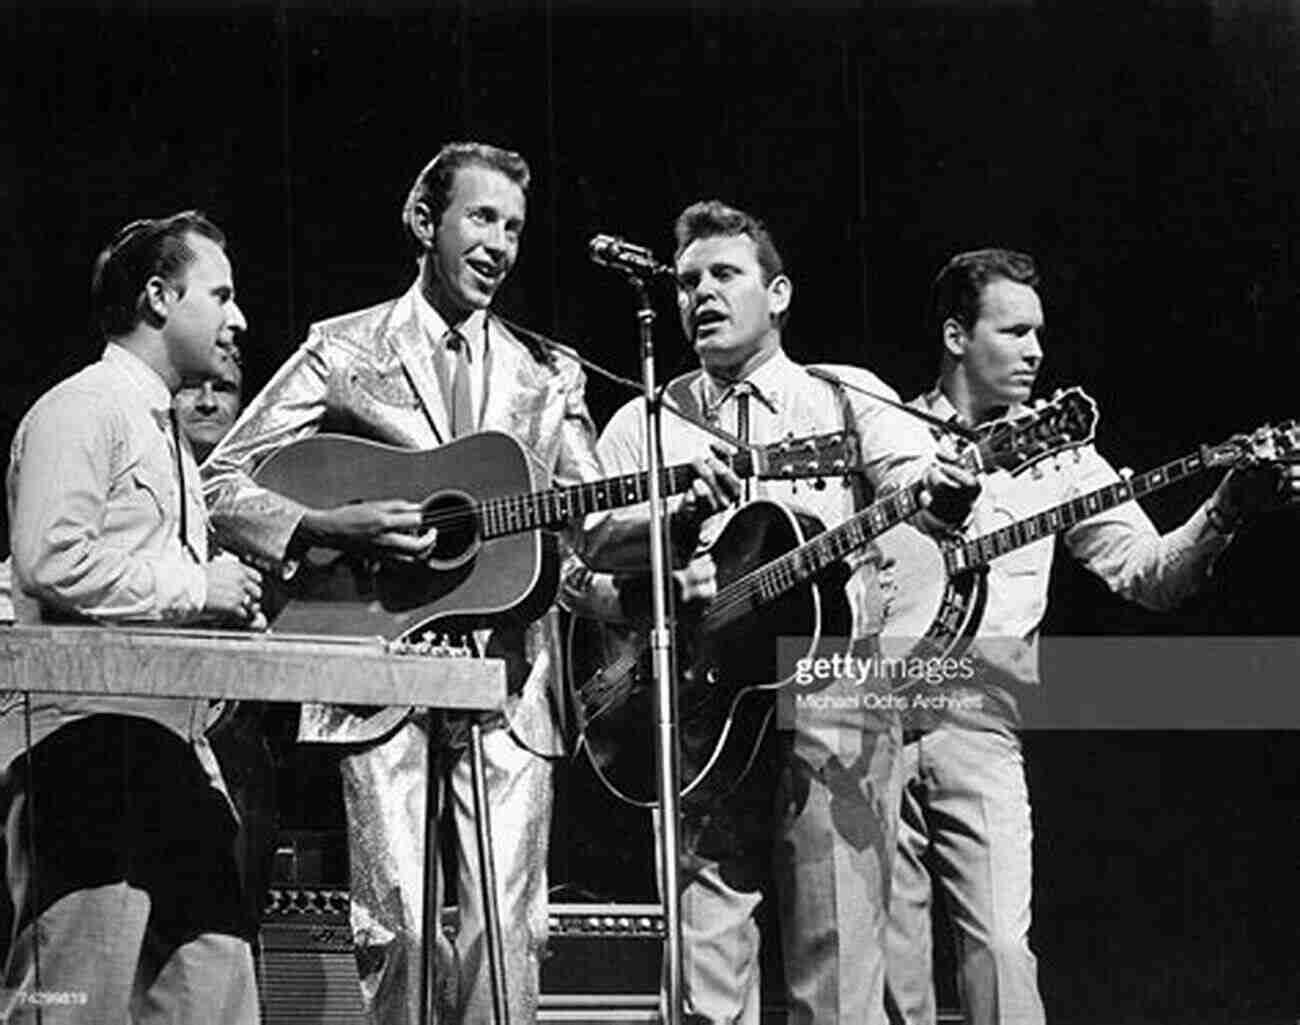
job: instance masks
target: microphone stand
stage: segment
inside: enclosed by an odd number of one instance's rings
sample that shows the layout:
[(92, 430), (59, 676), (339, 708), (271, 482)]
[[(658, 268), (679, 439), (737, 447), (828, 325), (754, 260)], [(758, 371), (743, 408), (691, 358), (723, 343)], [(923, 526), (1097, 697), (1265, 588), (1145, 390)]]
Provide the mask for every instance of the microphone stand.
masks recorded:
[(647, 414), (646, 459), (650, 521), (649, 528), (652, 607), (653, 617), (650, 642), (655, 689), (658, 787), (660, 799), (660, 826), (659, 837), (660, 889), (665, 915), (665, 943), (663, 957), (663, 1025), (680, 1025), (683, 1003), (683, 971), (679, 875), (679, 827), (678, 798), (679, 757), (676, 698), (668, 607), (669, 555), (662, 499), (661, 406), (655, 379), (653, 340), (654, 313), (643, 278), (631, 274), (627, 278), (636, 292), (643, 388)]

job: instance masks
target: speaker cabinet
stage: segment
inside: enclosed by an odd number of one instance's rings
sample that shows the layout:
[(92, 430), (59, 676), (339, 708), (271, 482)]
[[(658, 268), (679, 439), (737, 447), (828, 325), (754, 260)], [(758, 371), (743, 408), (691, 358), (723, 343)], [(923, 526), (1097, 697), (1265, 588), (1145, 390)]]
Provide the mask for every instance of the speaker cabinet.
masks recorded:
[(364, 1025), (365, 1018), (351, 942), (347, 891), (295, 889), (271, 891), (271, 899), (260, 927), (258, 971), (264, 1025)]
[[(538, 1021), (574, 1025), (606, 1025), (658, 1021), (658, 991), (664, 929), (662, 910), (658, 905), (635, 904), (557, 903), (550, 906), (548, 950), (541, 967), (541, 993)], [(351, 943), (346, 890), (295, 888), (274, 890), (260, 929), (259, 975), (264, 1025), (363, 1025), (365, 1020)], [(443, 912), (443, 930), (453, 936), (459, 922), (455, 907)]]

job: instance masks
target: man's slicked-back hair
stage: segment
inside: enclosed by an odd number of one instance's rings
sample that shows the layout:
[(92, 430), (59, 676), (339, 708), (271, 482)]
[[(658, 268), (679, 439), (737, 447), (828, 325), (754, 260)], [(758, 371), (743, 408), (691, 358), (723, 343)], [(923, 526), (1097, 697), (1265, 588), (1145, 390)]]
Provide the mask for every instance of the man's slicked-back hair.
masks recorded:
[(224, 234), (199, 210), (186, 210), (167, 217), (134, 221), (122, 228), (96, 258), (91, 283), (91, 309), (96, 322), (105, 340), (128, 335), (146, 316), (145, 285), (156, 276), (176, 286), (183, 295), (185, 270), (196, 257), (188, 239), (191, 234), (208, 238), (222, 248), (227, 244)]
[(960, 253), (951, 258), (938, 274), (931, 288), (928, 329), (932, 338), (941, 332), (943, 324), (952, 318), (969, 333), (980, 315), (982, 291), (989, 283), (999, 280), (1007, 280), (1037, 289), (1039, 285), (1039, 275), (1033, 258), (1027, 254), (1002, 248), (988, 248)]
[(676, 242), (675, 259), (694, 241), (704, 238), (745, 235), (754, 242), (757, 260), (763, 273), (763, 284), (768, 284), (784, 271), (782, 258), (766, 226), (754, 216), (716, 200), (706, 200), (689, 205), (679, 216), (673, 228)]
[(527, 195), (531, 179), (530, 169), (524, 158), (518, 153), (488, 144), (476, 142), (453, 142), (443, 146), (428, 164), (418, 174), (403, 206), (402, 219), (411, 238), (419, 244), (419, 239), (414, 230), (414, 215), (417, 204), (423, 203), (428, 207), (431, 219), (436, 225), (447, 208), (457, 171), (466, 166), (479, 166), (498, 171), (515, 184)]

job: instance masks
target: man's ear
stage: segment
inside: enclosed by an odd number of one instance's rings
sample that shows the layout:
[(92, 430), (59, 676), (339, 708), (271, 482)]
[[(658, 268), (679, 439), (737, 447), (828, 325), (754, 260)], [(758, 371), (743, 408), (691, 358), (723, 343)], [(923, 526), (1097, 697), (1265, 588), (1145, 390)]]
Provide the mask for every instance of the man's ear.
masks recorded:
[(954, 358), (960, 360), (965, 353), (969, 340), (969, 335), (959, 322), (952, 318), (948, 318), (942, 324), (942, 339), (945, 352)]
[(767, 284), (770, 312), (774, 320), (789, 309), (792, 298), (793, 286), (791, 281), (785, 274), (778, 274)]
[(413, 233), (417, 240), (426, 248), (432, 247), (436, 234), (437, 226), (427, 202), (421, 200), (413, 205), (410, 226)]
[(156, 326), (165, 322), (168, 313), (169, 293), (174, 293), (175, 289), (158, 276), (154, 275), (149, 278), (144, 287), (141, 299), (140, 310), (141, 314)]

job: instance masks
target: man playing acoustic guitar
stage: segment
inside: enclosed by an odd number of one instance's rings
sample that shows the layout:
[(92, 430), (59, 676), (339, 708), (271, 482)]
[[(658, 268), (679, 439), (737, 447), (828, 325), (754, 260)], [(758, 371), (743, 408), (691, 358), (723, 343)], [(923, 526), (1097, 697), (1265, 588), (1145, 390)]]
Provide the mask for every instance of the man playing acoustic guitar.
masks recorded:
[[(756, 1025), (759, 1020), (758, 931), (754, 917), (774, 847), (792, 1022), (871, 1022), (881, 1020), (885, 902), (898, 791), (895, 771), (900, 735), (896, 716), (859, 710), (802, 721), (777, 744), (770, 730), (752, 769), (721, 800), (684, 805), (682, 901), (686, 996), (693, 1023)], [(846, 429), (859, 437), (862, 472), (878, 490), (929, 481), (934, 502), (954, 523), (961, 520), (976, 488), (974, 478), (953, 463), (935, 461), (935, 447), (921, 422), (790, 360), (781, 345), (793, 287), (769, 233), (754, 217), (713, 200), (686, 208), (676, 223), (676, 269), (681, 326), (700, 358), (702, 370), (669, 385), (668, 401), (751, 443)], [(570, 589), (605, 594), (605, 615), (636, 617), (645, 611), (645, 570), (648, 513), (641, 507), (610, 515), (590, 532), (591, 570), (568, 579)], [(709, 516), (740, 493), (740, 483), (718, 464), (672, 512), (675, 562), (684, 565), (697, 545), (717, 541), (726, 518)], [(757, 485), (765, 508), (779, 518), (810, 513), (830, 528), (854, 512), (854, 492), (836, 482), (823, 490), (785, 482)], [(620, 408), (603, 432), (598, 450), (608, 473), (642, 468), (644, 423), (639, 401)], [(836, 597), (848, 599), (855, 638), (879, 629), (874, 564), (869, 551), (857, 554), (852, 575)], [(670, 414), (664, 414), (664, 460), (686, 460), (712, 443), (712, 435)], [(712, 598), (719, 567), (706, 555), (676, 571), (684, 599)], [(838, 366), (835, 376), (876, 395), (894, 399), (892, 390), (868, 371)], [(767, 638), (784, 632), (801, 632), (793, 623), (777, 623)]]
[[(204, 467), (208, 497), (221, 542), (280, 567), (310, 546), (353, 550), (388, 559), (424, 560), (438, 542), (436, 529), (424, 530), (420, 503), (394, 498), (313, 509), (261, 487), (252, 476), (260, 464), (289, 443), (325, 431), (339, 431), (411, 449), (429, 449), (488, 428), (511, 434), (563, 483), (599, 478), (582, 372), (576, 363), (509, 328), (489, 307), (515, 263), (525, 219), (529, 167), (513, 152), (473, 142), (446, 145), (418, 175), (403, 208), (403, 221), (420, 257), (418, 279), (401, 298), (314, 324), (306, 341), (269, 382)], [(373, 1022), (414, 1025), (419, 1007), (426, 741), (424, 720), (404, 717), (380, 737), (369, 737), (365, 720), (343, 708), (306, 706), (299, 739), (359, 743), (341, 762), (350, 841), (352, 922), (362, 989)], [(533, 1022), (547, 919), (546, 863), (552, 794), (549, 758), (563, 753), (550, 691), (559, 674), (557, 627), (553, 611), (535, 622), (498, 627), (488, 642), (488, 654), (505, 658), (512, 671), (506, 721), (484, 735), (496, 866), (500, 882), (510, 1021)], [(446, 757), (459, 843), (459, 995), (454, 953), (438, 935), (441, 1003), (461, 1004), (461, 1021), (482, 1025), (492, 1013), (473, 838), (468, 758), (455, 749)]]
[[(891, 1021), (930, 1025), (936, 1020), (930, 938), (931, 881), (926, 865), (933, 864), (958, 934), (959, 988), (970, 1025), (1034, 1025), (1045, 1020), (1029, 938), (1031, 895), (1031, 815), (1022, 758), (1015, 688), (1038, 682), (1037, 635), (1046, 605), (1055, 539), (1040, 532), (1036, 541), (992, 560), (973, 655), (980, 668), (970, 686), (956, 684), (935, 720), (907, 731), (904, 749), (904, 794), (893, 873), (888, 950), (888, 1002)], [(943, 348), (937, 388), (913, 401), (915, 407), (975, 428), (1022, 410), (1042, 364), (1043, 315), (1034, 260), (1000, 248), (961, 253), (947, 263), (933, 284), (930, 324)], [(1210, 499), (1180, 527), (1162, 536), (1135, 501), (1122, 501), (1072, 524), (1062, 535), (1067, 549), (1117, 593), (1154, 609), (1170, 608), (1197, 590), (1243, 517), (1282, 497), (1294, 498), (1298, 479), (1293, 466), (1280, 478), (1262, 468), (1230, 472)], [(993, 472), (986, 477), (967, 534), (981, 535), (1120, 481), (1112, 467), (1089, 445), (1023, 473)], [(906, 526), (884, 537), (885, 648), (902, 651), (925, 627), (902, 626), (923, 582), (924, 551), (933, 544)], [(1072, 510), (1062, 508), (1052, 523), (1066, 525)]]

